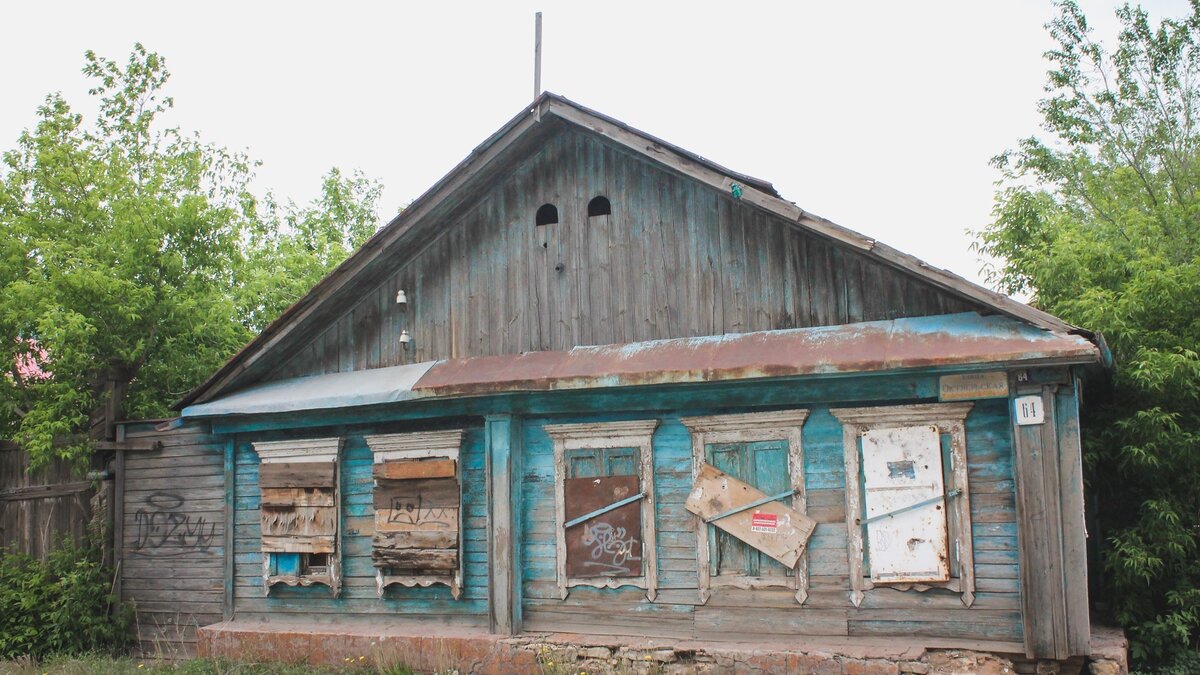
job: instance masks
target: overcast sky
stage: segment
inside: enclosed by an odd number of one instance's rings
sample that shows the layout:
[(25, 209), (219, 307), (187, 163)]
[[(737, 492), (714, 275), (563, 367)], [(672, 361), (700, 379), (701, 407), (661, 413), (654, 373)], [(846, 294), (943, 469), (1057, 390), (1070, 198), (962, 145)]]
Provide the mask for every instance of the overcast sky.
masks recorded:
[[(988, 223), (996, 177), (988, 159), (1039, 129), (1037, 110), (1047, 69), (1041, 55), (1051, 44), (1042, 25), (1055, 14), (1049, 0), (921, 2), (561, 2), (415, 3), (315, 2), (92, 2), (27, 2), (0, 6), (2, 81), (0, 148), (10, 149), (48, 91), (60, 91), (82, 105), (88, 85), (80, 72), (86, 48), (123, 61), (136, 40), (166, 57), (177, 107), (169, 122), (262, 160), (257, 187), (303, 203), (316, 195), (320, 176), (332, 166), (361, 170), (385, 183), (384, 218), (423, 192), (532, 99), (534, 11), (544, 12), (543, 87), (732, 168), (767, 180), (798, 206), (977, 281), (980, 265), (965, 231)], [(1112, 0), (1081, 2), (1101, 38), (1110, 43), (1116, 31)], [(1185, 0), (1153, 0), (1144, 4), (1157, 16), (1183, 16)]]

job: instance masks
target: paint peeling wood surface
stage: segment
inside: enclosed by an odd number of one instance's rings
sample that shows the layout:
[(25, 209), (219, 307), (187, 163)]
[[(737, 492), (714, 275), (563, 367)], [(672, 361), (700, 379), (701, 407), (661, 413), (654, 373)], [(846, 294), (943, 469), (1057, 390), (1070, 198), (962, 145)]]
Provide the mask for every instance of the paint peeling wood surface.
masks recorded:
[[(765, 503), (713, 521), (713, 525), (772, 557), (789, 569), (795, 567), (816, 524), (813, 519), (788, 507), (780, 500)], [(684, 506), (688, 511), (703, 519), (711, 518), (770, 496), (708, 464), (703, 464), (694, 486)], [(759, 513), (770, 517), (771, 527), (755, 526), (755, 518)], [(760, 515), (758, 520), (766, 522)]]
[(120, 528), (120, 589), (122, 600), (136, 605), (138, 651), (170, 658), (195, 654), (195, 628), (220, 621), (225, 595), (225, 553), (224, 438), (207, 434), (197, 425), (156, 433), (152, 424), (130, 425), (127, 439), (162, 441), (162, 450), (125, 452), (125, 491)]
[[(797, 230), (792, 224), (633, 156), (607, 142), (566, 129), (548, 138), (534, 157), (502, 172), (503, 180), (459, 203), (441, 218), (435, 234), (376, 266), (380, 276), (365, 276), (338, 301), (326, 303), (319, 320), (249, 366), (246, 381), (355, 370), (451, 358), (568, 349), (572, 347), (845, 323), (980, 310), (924, 281), (815, 234)], [(534, 212), (544, 203), (555, 203), (561, 216), (557, 225), (534, 226)], [(612, 202), (612, 214), (588, 218), (587, 202), (601, 194)], [(409, 300), (406, 311), (398, 310), (394, 296), (403, 288)], [(402, 349), (398, 339), (403, 329), (414, 337), (409, 350)]]
[[(235, 507), (234, 606), (238, 619), (302, 620), (375, 623), (384, 618), (483, 628), (487, 623), (486, 513), (483, 468), (483, 438), (481, 427), (466, 430), (458, 465), (464, 482), (461, 535), (464, 575), (461, 599), (455, 600), (449, 587), (439, 584), (411, 587), (389, 586), (381, 599), (378, 595), (375, 565), (372, 556), (377, 514), (374, 507), (373, 455), (363, 435), (410, 431), (393, 426), (360, 426), (331, 428), (328, 435), (344, 438), (339, 491), (343, 516), (341, 542), (342, 575), (340, 597), (333, 599), (325, 587), (273, 587), (269, 598), (262, 595), (260, 506), (257, 485), (262, 466), (251, 446), (251, 441), (286, 438), (288, 433), (239, 435), (235, 451), (236, 490)], [(437, 542), (444, 530), (408, 530), (385, 533), (409, 543), (424, 543), (429, 549), (442, 548)]]
[[(634, 589), (573, 588), (567, 600), (560, 599), (556, 580), (553, 445), (544, 425), (620, 419), (616, 416), (532, 416), (523, 422), (524, 469), (521, 559), (523, 620), (526, 631), (571, 631), (589, 634), (638, 635), (707, 640), (793, 639), (798, 634), (814, 636), (909, 637), (915, 642), (957, 646), (983, 641), (1003, 643), (1019, 651), (1023, 633), (1015, 513), (1011, 430), (1005, 400), (977, 401), (966, 421), (972, 545), (975, 559), (976, 593), (971, 607), (965, 607), (960, 594), (940, 587), (921, 592), (881, 587), (870, 591), (857, 609), (850, 601), (842, 424), (823, 406), (813, 406), (803, 429), (803, 464), (808, 516), (817, 522), (806, 548), (809, 592), (802, 606), (790, 588), (749, 589), (714, 587), (706, 603), (699, 601), (695, 517), (684, 506), (692, 487), (692, 449), (690, 433), (677, 416), (665, 412), (652, 440), (657, 503), (659, 589), (656, 603)], [(832, 400), (851, 401), (860, 395), (877, 402), (879, 394), (863, 389), (836, 394)], [(703, 396), (714, 401), (727, 401), (729, 389), (714, 388)], [(606, 408), (605, 396), (591, 398), (593, 408)]]

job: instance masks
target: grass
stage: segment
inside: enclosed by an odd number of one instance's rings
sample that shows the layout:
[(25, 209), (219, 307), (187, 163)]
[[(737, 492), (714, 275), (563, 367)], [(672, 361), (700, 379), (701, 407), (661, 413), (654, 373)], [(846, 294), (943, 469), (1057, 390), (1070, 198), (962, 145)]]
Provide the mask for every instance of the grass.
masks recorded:
[(222, 660), (193, 659), (176, 663), (167, 663), (159, 661), (97, 655), (53, 657), (40, 661), (29, 659), (19, 659), (12, 661), (0, 661), (0, 675), (149, 675), (311, 675), (321, 673), (356, 675), (378, 674), (383, 675), (414, 675), (414, 671), (404, 666), (396, 665), (381, 668), (369, 665), (326, 666), (320, 667), (271, 663), (246, 663)]

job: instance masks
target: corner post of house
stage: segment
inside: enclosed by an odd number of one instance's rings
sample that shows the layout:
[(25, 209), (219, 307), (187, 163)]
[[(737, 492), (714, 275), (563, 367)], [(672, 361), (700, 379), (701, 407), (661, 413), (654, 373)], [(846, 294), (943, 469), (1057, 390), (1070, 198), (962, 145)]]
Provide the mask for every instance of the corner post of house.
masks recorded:
[[(1014, 447), (1014, 464), (1021, 587), (1026, 655), (1031, 658), (1063, 660), (1089, 652), (1090, 628), (1087, 617), (1086, 556), (1083, 540), (1083, 489), (1077, 403), (1068, 373), (1024, 371), (1013, 376), (1010, 401)], [(1041, 403), (1041, 421), (1022, 420), (1018, 407), (1032, 398)]]
[(521, 582), (518, 561), (520, 548), (521, 482), (520, 420), (510, 414), (497, 414), (485, 416), (485, 442), (487, 493), (489, 608), (489, 629), (493, 634), (512, 635), (521, 632)]
[(235, 583), (234, 569), (235, 555), (235, 526), (236, 452), (235, 437), (231, 434), (226, 440), (224, 446), (224, 532), (223, 549), (224, 589), (222, 615), (223, 621), (229, 621), (233, 619)]

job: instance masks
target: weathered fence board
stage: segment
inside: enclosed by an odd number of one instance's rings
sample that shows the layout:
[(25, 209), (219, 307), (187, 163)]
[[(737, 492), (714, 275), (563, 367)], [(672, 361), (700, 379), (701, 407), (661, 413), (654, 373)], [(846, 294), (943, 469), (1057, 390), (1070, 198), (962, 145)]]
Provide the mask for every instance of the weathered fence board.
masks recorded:
[(35, 473), (29, 473), (30, 457), (15, 444), (0, 441), (0, 548), (11, 549), (45, 559), (47, 555), (66, 538), (77, 544), (82, 541), (93, 513), (91, 501), (96, 492), (94, 484), (72, 465), (59, 459)]

